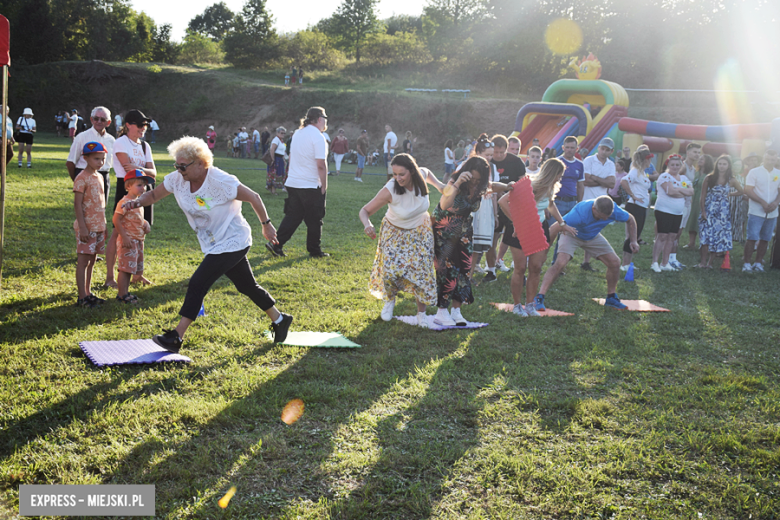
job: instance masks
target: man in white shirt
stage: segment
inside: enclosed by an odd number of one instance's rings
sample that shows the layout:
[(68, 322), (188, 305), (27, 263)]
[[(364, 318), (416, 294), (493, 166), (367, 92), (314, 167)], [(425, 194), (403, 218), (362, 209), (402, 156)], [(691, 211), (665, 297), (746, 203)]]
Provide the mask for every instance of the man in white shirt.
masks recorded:
[(249, 135), (246, 131), (246, 127), (242, 127), (238, 134), (240, 153), (240, 158), (246, 158), (246, 146)]
[[(599, 143), (597, 154), (586, 157), (583, 162), (584, 176), (583, 184), (584, 188), (582, 200), (588, 200), (595, 199), (603, 195), (608, 195), (608, 190), (614, 187), (616, 180), (616, 174), (615, 165), (609, 158), (614, 149), (614, 142), (611, 138), (606, 137)], [(595, 271), (590, 265), (590, 254), (586, 252), (581, 268), (588, 271)]]
[[(764, 155), (762, 166), (750, 170), (746, 178), (744, 191), (749, 199), (747, 230), (747, 238), (744, 249), (743, 272), (764, 272), (763, 260), (769, 242), (775, 229), (778, 215), (778, 205), (780, 205), (780, 170), (776, 169), (778, 162), (778, 151), (768, 148)], [(751, 264), (754, 247), (756, 252), (755, 263)]]
[(98, 173), (103, 177), (105, 202), (108, 207), (110, 184), (110, 171), (113, 166), (113, 151), (115, 138), (106, 131), (111, 122), (111, 111), (105, 107), (100, 106), (93, 108), (91, 114), (92, 128), (80, 133), (74, 139), (67, 159), (66, 166), (72, 181), (87, 165), (81, 153), (86, 143), (93, 142), (100, 142), (107, 151), (105, 163)]
[(307, 249), (311, 257), (318, 258), (331, 256), (321, 249), (322, 224), (325, 213), (327, 185), (327, 168), (326, 159), (328, 151), (327, 143), (323, 134), (327, 126), (328, 117), (325, 112), (324, 108), (315, 106), (308, 109), (302, 128), (294, 132), (290, 146), (289, 171), (285, 186), (289, 195), (284, 204), (285, 216), (280, 225), (277, 234), (277, 245), (267, 241), (266, 248), (275, 256), (286, 256), (283, 246), (293, 235), (303, 221), (307, 226)]
[(388, 173), (388, 181), (393, 177), (392, 170), (390, 166), (390, 162), (394, 154), (394, 149), (397, 144), (397, 135), (392, 130), (390, 125), (386, 123), (385, 129), (387, 133), (384, 139), (383, 147), (385, 166)]
[(150, 136), (150, 143), (155, 143), (156, 141), (155, 136), (155, 132), (159, 130), (159, 126), (153, 118), (149, 124)]
[(258, 159), (260, 151), (260, 140), (261, 142), (260, 132), (256, 128), (252, 127), (251, 129), (252, 133), (252, 138), (254, 153), (254, 159)]

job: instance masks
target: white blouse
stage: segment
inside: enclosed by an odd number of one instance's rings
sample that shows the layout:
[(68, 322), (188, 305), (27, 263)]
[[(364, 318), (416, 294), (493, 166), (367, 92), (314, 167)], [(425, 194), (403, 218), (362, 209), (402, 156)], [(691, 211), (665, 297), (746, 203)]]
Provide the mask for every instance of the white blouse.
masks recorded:
[(392, 225), (404, 229), (415, 229), (424, 223), (430, 204), (428, 195), (415, 195), (414, 189), (406, 189), (405, 193), (400, 195), (395, 192), (395, 187), (396, 183), (395, 179), (391, 179), (385, 186), (392, 196), (392, 201), (389, 205), (385, 217)]

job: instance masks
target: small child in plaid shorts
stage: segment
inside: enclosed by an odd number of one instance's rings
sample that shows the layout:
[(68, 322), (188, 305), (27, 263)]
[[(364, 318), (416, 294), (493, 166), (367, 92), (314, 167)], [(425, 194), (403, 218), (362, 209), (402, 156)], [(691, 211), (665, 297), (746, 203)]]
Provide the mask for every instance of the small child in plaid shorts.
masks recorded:
[(123, 209), (125, 203), (136, 199), (145, 192), (146, 185), (153, 180), (144, 174), (143, 170), (137, 169), (131, 172), (127, 172), (124, 178), (125, 188), (128, 193), (117, 205), (112, 221), (118, 232), (117, 241), (117, 249), (118, 291), (117, 300), (123, 303), (130, 304), (138, 303), (138, 297), (129, 293), (129, 286), (132, 275), (142, 275), (144, 270), (144, 236), (150, 232), (150, 227), (143, 217), (143, 208)]
[(77, 306), (91, 308), (106, 301), (91, 293), (91, 280), (97, 254), (105, 254), (106, 229), (105, 206), (103, 179), (98, 170), (104, 165), (107, 153), (103, 145), (97, 142), (89, 142), (84, 145), (82, 154), (87, 164), (86, 168), (77, 175), (73, 183), (74, 201), (74, 207), (76, 218), (73, 225), (77, 240), (77, 252), (78, 256), (76, 277), (78, 294)]

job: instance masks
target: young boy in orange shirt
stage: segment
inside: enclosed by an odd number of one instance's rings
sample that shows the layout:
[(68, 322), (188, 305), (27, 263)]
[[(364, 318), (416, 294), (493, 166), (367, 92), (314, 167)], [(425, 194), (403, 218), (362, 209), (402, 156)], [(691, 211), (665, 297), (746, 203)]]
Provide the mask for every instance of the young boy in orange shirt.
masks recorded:
[(144, 174), (143, 170), (137, 169), (131, 172), (127, 172), (124, 178), (125, 188), (128, 193), (117, 205), (112, 221), (119, 234), (117, 238), (117, 247), (118, 291), (117, 300), (123, 303), (135, 304), (139, 301), (136, 296), (129, 293), (129, 286), (132, 275), (142, 275), (144, 270), (143, 260), (144, 238), (150, 231), (150, 227), (143, 217), (143, 208), (123, 209), (125, 203), (136, 199), (145, 192), (146, 185), (153, 180)]
[(74, 208), (76, 216), (73, 227), (77, 238), (77, 252), (78, 256), (76, 277), (78, 294), (77, 306), (91, 308), (106, 301), (91, 293), (91, 280), (97, 254), (105, 254), (106, 226), (104, 190), (102, 176), (97, 172), (105, 163), (107, 151), (101, 143), (95, 142), (89, 142), (84, 145), (82, 153), (87, 165), (74, 180), (73, 188), (74, 196)]

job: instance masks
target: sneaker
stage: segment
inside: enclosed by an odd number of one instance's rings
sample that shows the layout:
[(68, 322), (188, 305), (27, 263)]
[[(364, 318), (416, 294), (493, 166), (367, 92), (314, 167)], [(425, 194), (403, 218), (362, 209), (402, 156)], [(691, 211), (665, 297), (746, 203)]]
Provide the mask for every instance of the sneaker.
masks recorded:
[(483, 283), (487, 283), (492, 282), (497, 280), (497, 278), (495, 274), (490, 271), (488, 271), (485, 275), (482, 281)]
[(18, 167), (21, 168), (22, 168), (23, 164), (21, 161), (18, 163)]
[(753, 272), (753, 268), (752, 264), (748, 263), (744, 263), (746, 264), (743, 264), (742, 272)]
[(541, 315), (536, 309), (534, 301), (530, 303), (527, 303), (524, 309), (526, 313), (529, 317), (540, 317)]
[(274, 343), (280, 343), (284, 341), (287, 337), (290, 326), (293, 321), (293, 316), (285, 313), (280, 313), (282, 317), (282, 321), (278, 324), (274, 323), (271, 324), (271, 327), (274, 333)]
[(427, 329), (429, 326), (427, 314), (424, 312), (421, 312), (417, 313), (417, 323), (418, 327)]
[(483, 268), (479, 265), (477, 265), (474, 270), (475, 273), (481, 274), (485, 273), (485, 269)]
[(32, 165), (29, 161), (27, 164), (27, 168), (32, 168)]
[(765, 271), (762, 264), (760, 263), (754, 263), (752, 267), (752, 271), (755, 272), (765, 272)]
[(358, 177), (355, 177), (354, 180), (358, 182), (363, 182), (363, 179)]
[(651, 264), (651, 270), (657, 273), (663, 272), (662, 271), (657, 261)]
[(380, 315), (382, 320), (387, 322), (392, 320), (395, 302), (395, 299), (386, 302)]
[(673, 260), (675, 261), (670, 261), (670, 264), (675, 268), (678, 270), (681, 270), (687, 267), (683, 264), (682, 264), (677, 260)]
[(443, 326), (455, 326), (456, 324), (454, 320), (451, 317), (448, 309), (444, 309), (440, 308), (434, 318), (434, 323)]
[(545, 296), (540, 294), (539, 294), (535, 297), (534, 302), (534, 304), (537, 311), (545, 311), (546, 309), (544, 302)]
[(323, 251), (321, 251), (314, 253), (310, 253), (310, 257), (315, 258), (326, 258), (332, 256), (328, 253)]
[(522, 304), (515, 304), (512, 312), (517, 315), (521, 317), (528, 317), (528, 315)]
[(283, 257), (287, 255), (284, 252), (282, 247), (277, 244), (273, 244), (270, 242), (266, 242), (265, 246), (267, 250), (272, 253), (273, 256), (279, 256)]
[(156, 335), (152, 338), (155, 344), (172, 353), (178, 353), (183, 343), (176, 330), (168, 330), (160, 335)]
[(504, 264), (503, 260), (498, 260), (496, 264), (496, 266), (500, 272), (509, 272), (511, 269)]
[(627, 272), (629, 266), (627, 265), (621, 265), (620, 267), (620, 271), (625, 272)]
[(460, 308), (453, 308), (450, 314), (452, 320), (455, 322), (456, 326), (466, 326), (467, 322), (461, 313)]
[(671, 271), (675, 272), (678, 270), (670, 263), (661, 266), (660, 269), (661, 271), (665, 271), (666, 272)]
[(599, 272), (591, 266), (589, 262), (583, 262), (580, 266), (582, 270), (588, 271), (591, 272)]
[(624, 310), (628, 307), (622, 303), (617, 295), (611, 297), (607, 297), (604, 305), (607, 307), (611, 307), (620, 310)]

